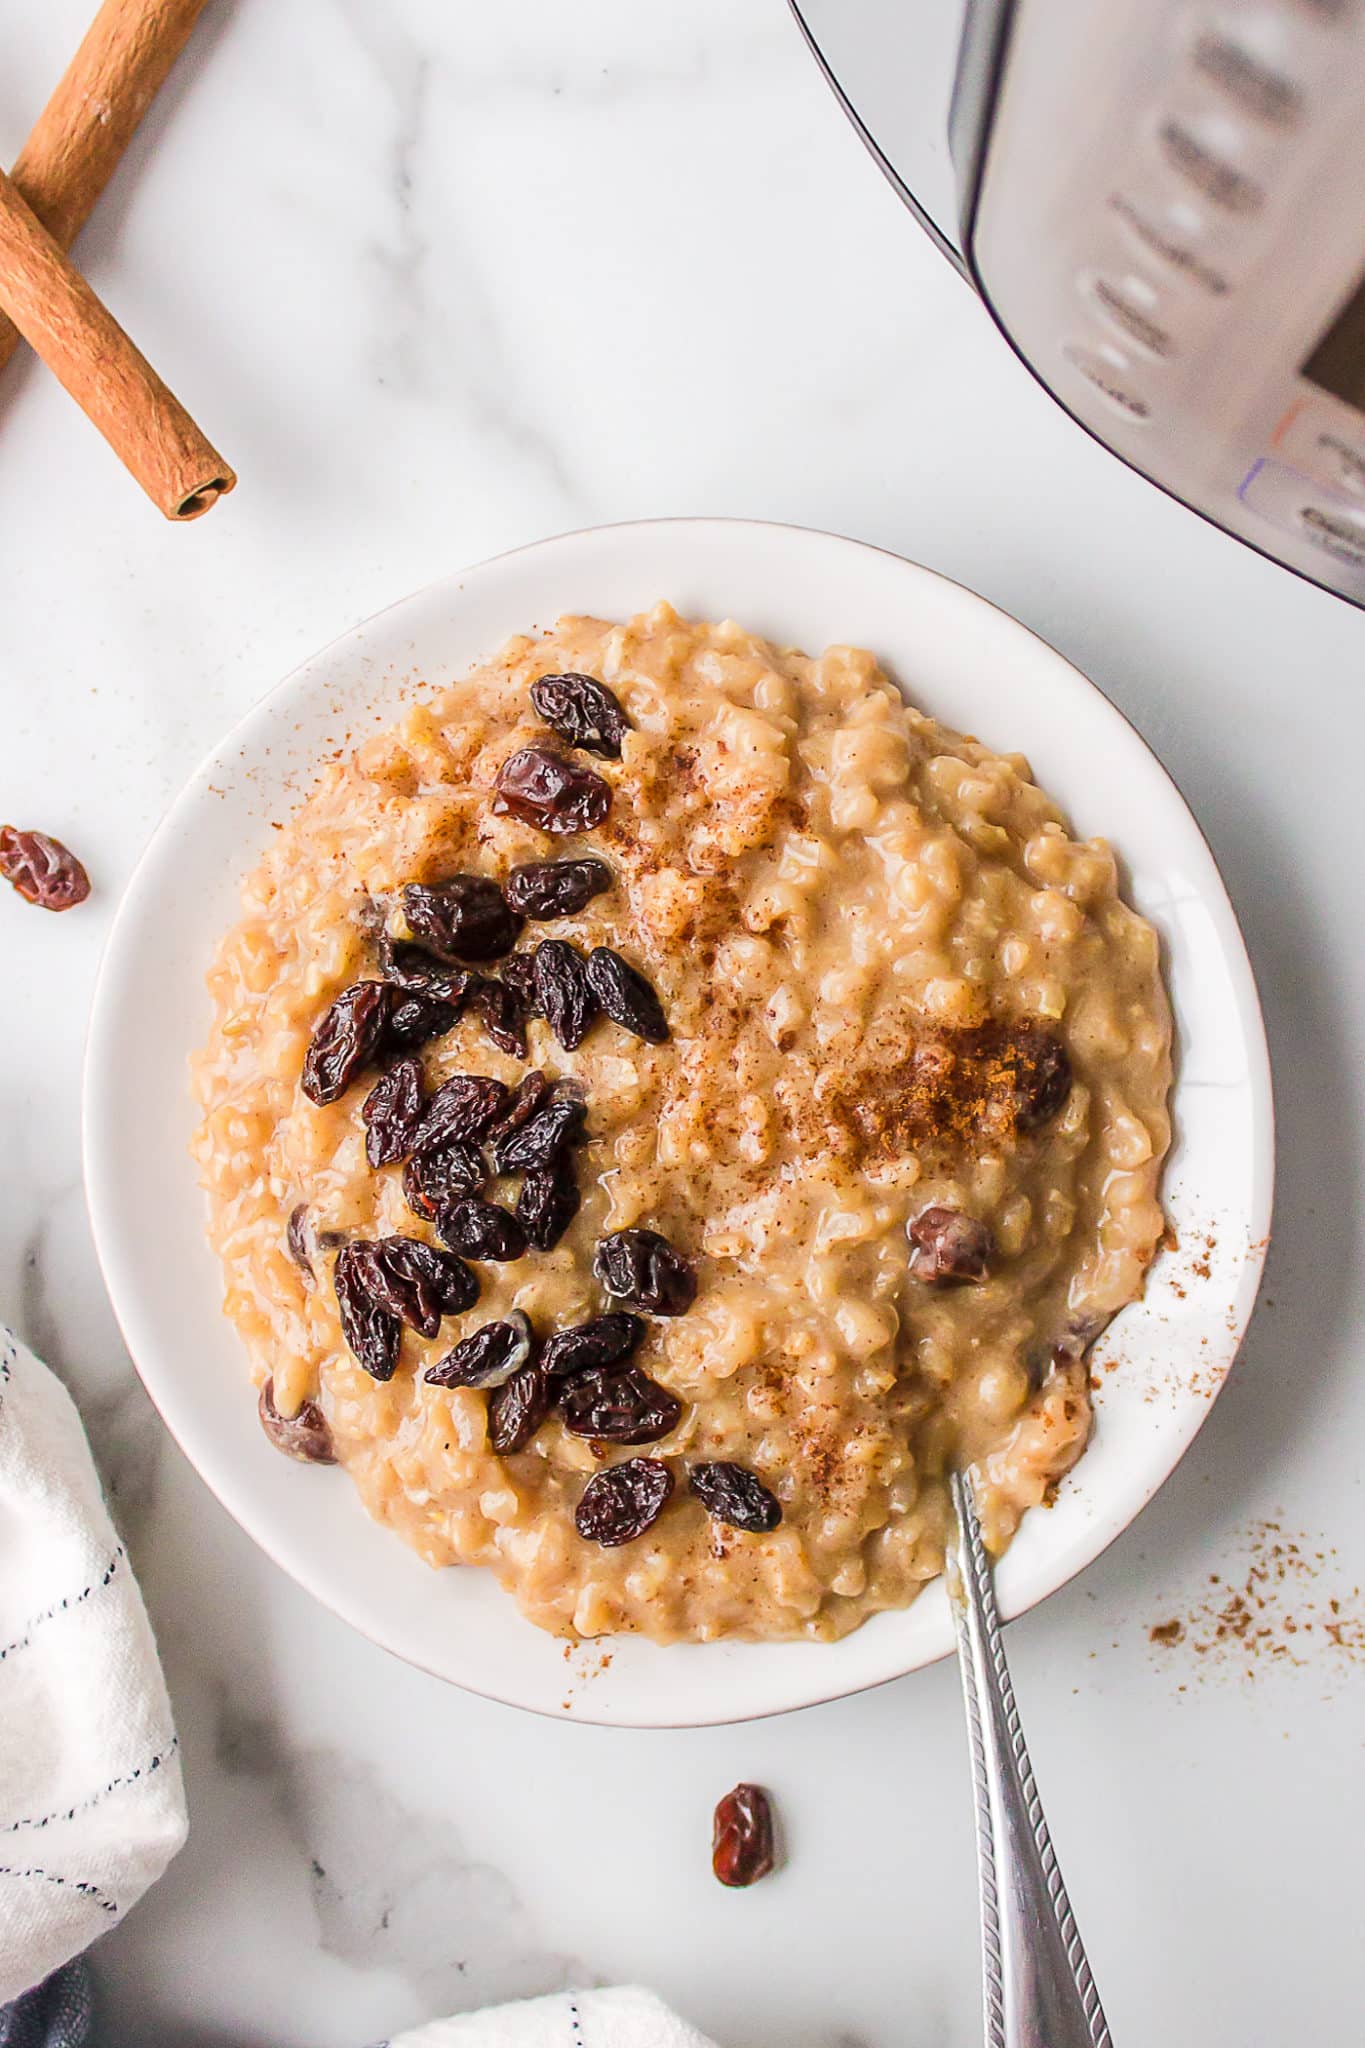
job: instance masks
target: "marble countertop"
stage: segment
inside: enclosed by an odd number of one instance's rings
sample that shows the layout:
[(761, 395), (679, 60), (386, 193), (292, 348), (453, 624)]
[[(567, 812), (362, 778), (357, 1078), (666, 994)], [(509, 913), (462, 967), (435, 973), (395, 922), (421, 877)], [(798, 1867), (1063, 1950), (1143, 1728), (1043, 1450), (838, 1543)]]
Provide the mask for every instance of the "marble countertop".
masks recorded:
[[(946, 1666), (846, 1703), (751, 1727), (658, 1736), (554, 1725), (468, 1698), (390, 1660), (319, 1609), (247, 1543), (165, 1436), (124, 1354), (93, 1260), (79, 1182), (78, 1079), (89, 986), (118, 892), (161, 809), (225, 725), (316, 644), (446, 569), (565, 527), (668, 512), (737, 512), (846, 530), (939, 567), (1012, 610), (1095, 676), (1161, 752), (1208, 831), (1243, 919), (1269, 1016), (1282, 1131), (1278, 1229), (1264, 1299), (1244, 1355), (1186, 1463), (1122, 1542), (1009, 1636), (1037, 1768), (1117, 2042), (1267, 2047), (1358, 2032), (1362, 1643), (1362, 1269), (1355, 1215), (1365, 1134), (1360, 924), (1365, 618), (1207, 528), (1094, 447), (1029, 381), (967, 291), (918, 234), (843, 122), (778, 0), (433, 7), (424, 0), (217, 0), (84, 241), (97, 286), (241, 473), (238, 494), (191, 528), (164, 525), (41, 369), (16, 363), (0, 389), (0, 815), (69, 837), (98, 880), (92, 904), (61, 920), (0, 899), (8, 972), (0, 1022), (0, 1309), (77, 1393), (158, 1629), (184, 1740), (192, 1839), (166, 1879), (97, 1952), (112, 2048), (353, 2048), (420, 2016), (579, 1981), (645, 1980), (730, 2048), (962, 2048), (979, 2039), (972, 1828), (956, 1675)], [(8, 162), (90, 13), (90, 0), (0, 0), (0, 151)], [(786, 1817), (788, 1867), (752, 1894), (724, 1894), (707, 1869), (711, 1804), (740, 1776), (771, 1785)], [(1249, 1587), (1256, 1642), (1234, 1604)]]

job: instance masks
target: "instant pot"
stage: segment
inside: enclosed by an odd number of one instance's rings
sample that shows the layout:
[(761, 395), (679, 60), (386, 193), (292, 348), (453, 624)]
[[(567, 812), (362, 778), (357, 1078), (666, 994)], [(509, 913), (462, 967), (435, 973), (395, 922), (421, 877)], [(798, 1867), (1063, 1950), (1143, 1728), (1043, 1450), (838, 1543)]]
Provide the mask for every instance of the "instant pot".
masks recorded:
[(1357, 604), (1365, 603), (1365, 0), (876, 0), (789, 0), (804, 34), (849, 117), (906, 204), (985, 302), (1005, 338), (1053, 397), (1097, 439), (1162, 489), (1260, 552)]

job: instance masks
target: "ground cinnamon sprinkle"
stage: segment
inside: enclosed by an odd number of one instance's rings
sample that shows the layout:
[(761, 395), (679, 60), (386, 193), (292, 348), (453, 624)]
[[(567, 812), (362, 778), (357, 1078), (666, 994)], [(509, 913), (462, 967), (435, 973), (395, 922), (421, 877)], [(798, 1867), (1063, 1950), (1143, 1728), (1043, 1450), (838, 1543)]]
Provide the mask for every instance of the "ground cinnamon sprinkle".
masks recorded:
[(905, 1060), (892, 1067), (860, 1070), (833, 1103), (836, 1114), (850, 1125), (868, 1154), (887, 1156), (928, 1145), (971, 1145), (1007, 1139), (1017, 1131), (1022, 1103), (1039, 1084), (1052, 1047), (1035, 1022), (994, 1019), (973, 1027), (926, 1032)]
[(1205, 1590), (1185, 1617), (1170, 1618), (1149, 1627), (1149, 1641), (1164, 1652), (1183, 1644), (1198, 1661), (1197, 1672), (1257, 1679), (1271, 1664), (1305, 1667), (1316, 1655), (1365, 1661), (1365, 1605), (1359, 1587), (1341, 1582), (1335, 1549), (1305, 1536), (1288, 1534), (1281, 1522), (1263, 1519), (1242, 1533), (1243, 1560), (1230, 1572), (1210, 1574)]

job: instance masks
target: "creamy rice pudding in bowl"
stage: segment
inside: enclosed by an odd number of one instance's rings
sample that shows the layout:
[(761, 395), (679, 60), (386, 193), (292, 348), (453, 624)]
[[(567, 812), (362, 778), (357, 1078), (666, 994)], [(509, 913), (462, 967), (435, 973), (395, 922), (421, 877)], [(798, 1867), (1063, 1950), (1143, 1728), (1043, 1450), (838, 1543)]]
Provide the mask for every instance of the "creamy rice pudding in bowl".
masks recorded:
[[(781, 529), (684, 521), (549, 542), (385, 615), (284, 688), (304, 727), (276, 761), (282, 719), (264, 706), (242, 752), (267, 787), (228, 786), (237, 826), (267, 811), (239, 905), (193, 940), (212, 1012), (184, 993), (198, 1120), (160, 1111), (194, 1150), (229, 1317), (249, 1356), (206, 1402), (164, 1358), (156, 1308), (131, 1276), (99, 1071), (130, 1026), (116, 937), (91, 1036), (91, 1204), (115, 1298), (143, 1373), (201, 1470), (290, 1569), (402, 1654), (500, 1696), (607, 1720), (719, 1719), (852, 1689), (948, 1647), (940, 1588), (952, 1465), (973, 1465), (991, 1547), (1033, 1553), (1032, 1598), (1095, 1553), (1159, 1480), (1199, 1420), (1191, 1386), (1140, 1423), (1175, 1343), (1197, 1343), (1202, 1373), (1227, 1365), (1255, 1286), (1268, 1201), (1268, 1096), (1253, 992), (1214, 870), (1170, 784), (1113, 712), (1056, 656), (966, 593), (873, 550)], [(1106, 784), (1105, 747), (1124, 753), (1130, 781), (1111, 835), (1132, 861), (1133, 775), (1157, 796), (1202, 927), (1191, 947), (1176, 898), (1122, 883), (1096, 791), (1004, 749), (1058, 733), (1058, 698)], [(1244, 1095), (1209, 1109), (1242, 1190), (1200, 1137), (1194, 1183), (1182, 1100), (1208, 1004), (1181, 1013), (1180, 1145), (1169, 1166), (1173, 1045), (1162, 945), (1179, 1007), (1183, 953), (1246, 1038)], [(1192, 1218), (1224, 1252), (1192, 1314), (1178, 1246)], [(234, 1404), (231, 1452), (207, 1444), (207, 1422)], [(202, 858), (215, 838), (200, 796), (190, 830)], [(800, 602), (773, 605), (785, 562)]]

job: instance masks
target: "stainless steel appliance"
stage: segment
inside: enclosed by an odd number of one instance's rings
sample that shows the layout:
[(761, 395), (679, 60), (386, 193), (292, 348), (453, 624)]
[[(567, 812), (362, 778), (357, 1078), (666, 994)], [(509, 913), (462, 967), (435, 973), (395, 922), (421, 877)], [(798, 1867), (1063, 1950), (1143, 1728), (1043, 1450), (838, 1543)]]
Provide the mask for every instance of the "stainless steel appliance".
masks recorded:
[(1045, 387), (1089, 432), (1164, 490), (1265, 554), (1358, 604), (1365, 604), (1365, 0), (967, 0), (790, 0), (801, 27), (850, 117), (906, 203), (982, 296), (1006, 338)]

